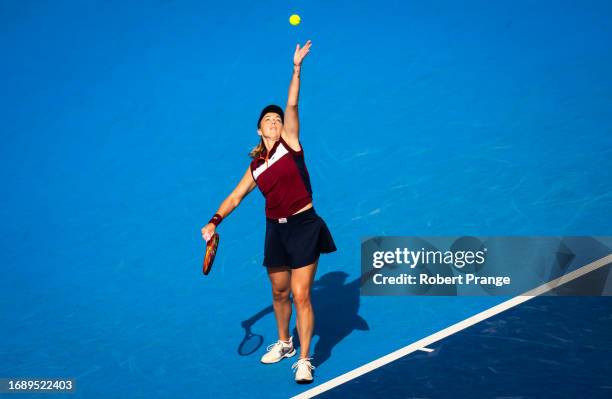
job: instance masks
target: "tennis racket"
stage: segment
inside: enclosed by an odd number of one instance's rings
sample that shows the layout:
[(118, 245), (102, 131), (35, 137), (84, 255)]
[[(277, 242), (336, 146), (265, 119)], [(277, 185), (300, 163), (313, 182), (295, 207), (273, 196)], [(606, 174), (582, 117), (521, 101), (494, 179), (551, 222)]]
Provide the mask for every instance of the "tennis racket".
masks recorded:
[(206, 246), (206, 250), (203, 262), (203, 274), (208, 275), (212, 267), (215, 257), (219, 241), (219, 237), (218, 233), (214, 233), (212, 237), (208, 241)]

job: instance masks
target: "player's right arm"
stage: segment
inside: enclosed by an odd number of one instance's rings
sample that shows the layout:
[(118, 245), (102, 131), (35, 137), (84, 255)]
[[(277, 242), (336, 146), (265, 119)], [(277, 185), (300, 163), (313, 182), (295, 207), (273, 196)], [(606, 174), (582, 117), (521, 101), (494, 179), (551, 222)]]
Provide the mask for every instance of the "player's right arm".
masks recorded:
[[(221, 204), (216, 213), (225, 218), (229, 215), (252, 190), (256, 187), (256, 183), (253, 178), (249, 166), (244, 175), (238, 184), (226, 199)], [(202, 237), (207, 241), (214, 234), (216, 226), (212, 223), (209, 223), (201, 229)]]

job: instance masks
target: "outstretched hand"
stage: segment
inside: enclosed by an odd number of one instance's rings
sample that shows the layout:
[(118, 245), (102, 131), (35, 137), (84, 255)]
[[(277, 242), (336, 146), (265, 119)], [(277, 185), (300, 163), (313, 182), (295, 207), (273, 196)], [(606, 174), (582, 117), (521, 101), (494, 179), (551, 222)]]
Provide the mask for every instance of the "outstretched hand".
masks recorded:
[(309, 52), (310, 51), (311, 43), (312, 45), (311, 40), (308, 40), (304, 45), (304, 46), (300, 48), (299, 42), (296, 46), (296, 49), (294, 55), (294, 65), (299, 66), (300, 66), (303, 60)]

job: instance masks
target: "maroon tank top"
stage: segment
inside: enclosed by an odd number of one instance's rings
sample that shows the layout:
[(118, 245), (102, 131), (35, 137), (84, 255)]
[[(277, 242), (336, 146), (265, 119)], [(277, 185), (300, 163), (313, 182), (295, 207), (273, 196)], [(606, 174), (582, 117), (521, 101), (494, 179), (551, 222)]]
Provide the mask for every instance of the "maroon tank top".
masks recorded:
[(265, 198), (265, 209), (266, 217), (275, 219), (288, 217), (312, 202), (312, 191), (308, 172), (305, 163), (303, 148), (299, 151), (294, 151), (281, 137), (271, 148), (267, 163), (266, 162), (266, 149), (260, 157), (253, 160), (250, 165), (250, 169), (255, 182)]

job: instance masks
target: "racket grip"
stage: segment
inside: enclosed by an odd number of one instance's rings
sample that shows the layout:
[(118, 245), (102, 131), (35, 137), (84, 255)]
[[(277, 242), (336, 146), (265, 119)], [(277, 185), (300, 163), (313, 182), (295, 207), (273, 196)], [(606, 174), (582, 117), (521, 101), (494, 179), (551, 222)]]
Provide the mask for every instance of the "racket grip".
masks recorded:
[(204, 240), (207, 242), (211, 239), (212, 235), (210, 232), (206, 231), (203, 235)]

